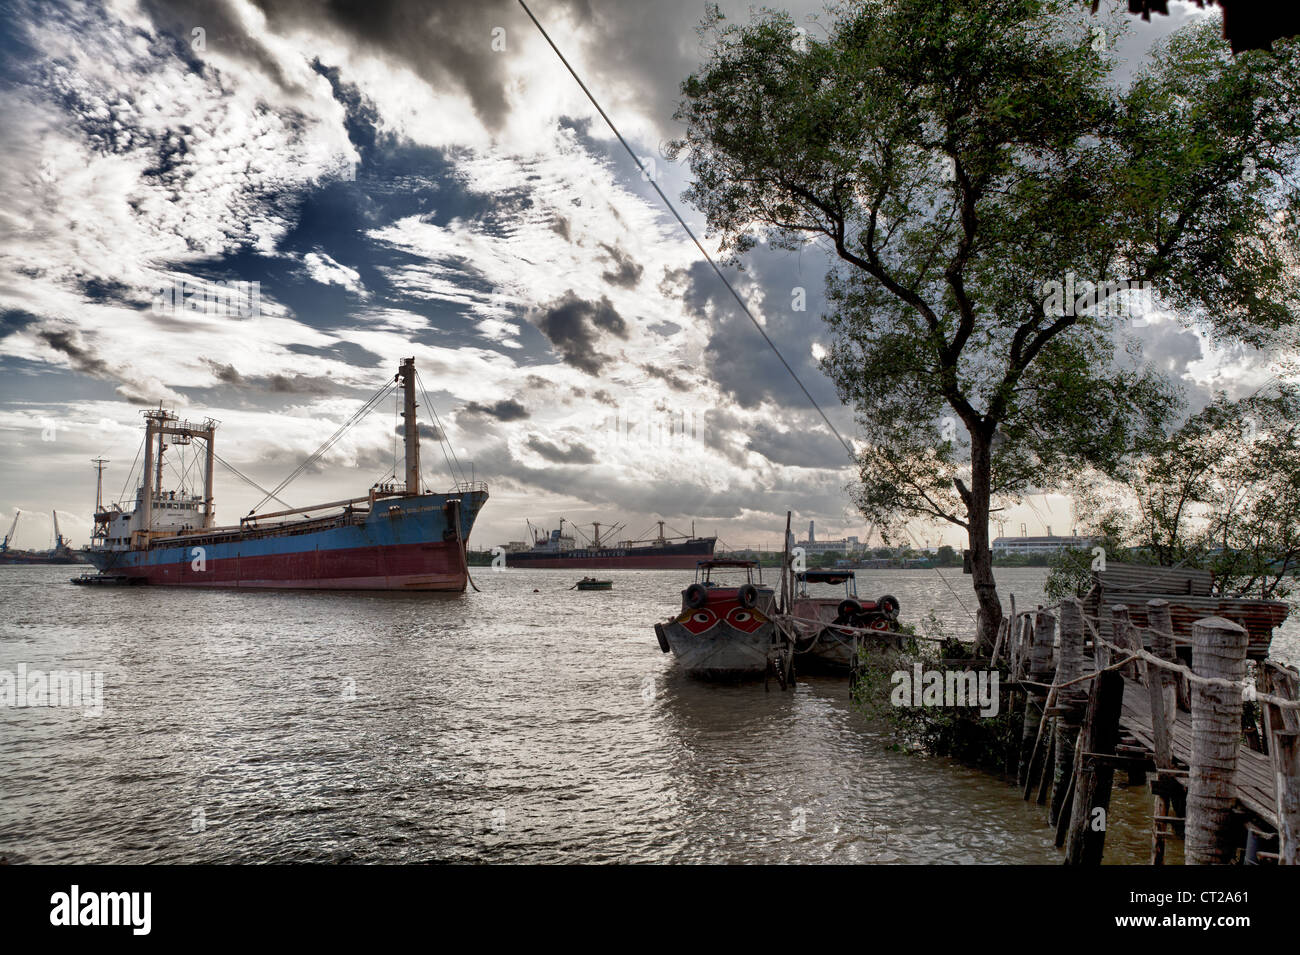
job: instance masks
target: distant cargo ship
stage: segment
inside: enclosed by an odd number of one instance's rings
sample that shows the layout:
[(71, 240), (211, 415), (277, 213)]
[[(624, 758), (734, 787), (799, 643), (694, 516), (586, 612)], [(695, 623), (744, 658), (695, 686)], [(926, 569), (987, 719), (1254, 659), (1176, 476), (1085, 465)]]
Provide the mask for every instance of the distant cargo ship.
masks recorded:
[(599, 523), (592, 525), (595, 531), (589, 542), (580, 546), (573, 535), (564, 533), (565, 520), (561, 518), (559, 530), (539, 531), (528, 525), (533, 537), (531, 549), (506, 549), (505, 558), (507, 567), (526, 568), (647, 569), (695, 569), (699, 563), (713, 558), (717, 537), (698, 537), (691, 535), (664, 536), (664, 521), (657, 522), (659, 530), (657, 537), (635, 540), (624, 540), (608, 545), (602, 538), (618, 532), (616, 527), (602, 535)]
[[(421, 484), (414, 359), (404, 359), (396, 376), (352, 418), (352, 425), (400, 384), (404, 397), (405, 483), (375, 484), (364, 497), (246, 516), (237, 526), (215, 527), (212, 483), (216, 422), (210, 419), (195, 425), (161, 409), (146, 412), (143, 477), (132, 510), (97, 503), (92, 546), (82, 553), (105, 575), (121, 582), (206, 587), (429, 591), (464, 591), (468, 581), (466, 543), (478, 513), (488, 498), (486, 484), (461, 481), (448, 493), (427, 493)], [(196, 439), (204, 442), (204, 495), (163, 489), (163, 456), (169, 445), (187, 445)], [(340, 431), (308, 460), (315, 460), (338, 439)], [(102, 467), (97, 497), (102, 498)]]
[(60, 565), (77, 564), (86, 562), (78, 553), (71, 548), (59, 530), (57, 512), (53, 512), (55, 540), (54, 547), (47, 551), (19, 550), (9, 546), (16, 533), (21, 511), (16, 511), (9, 531), (0, 544), (0, 565)]

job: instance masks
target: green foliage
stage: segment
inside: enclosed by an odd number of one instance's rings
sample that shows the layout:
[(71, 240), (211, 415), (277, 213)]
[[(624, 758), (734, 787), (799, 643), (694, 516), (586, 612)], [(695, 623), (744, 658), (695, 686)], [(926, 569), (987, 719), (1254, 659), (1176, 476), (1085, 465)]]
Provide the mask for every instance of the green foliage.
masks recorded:
[[(961, 642), (954, 639), (940, 644), (912, 641), (901, 651), (875, 646), (864, 646), (853, 688), (854, 706), (890, 731), (892, 749), (950, 757), (995, 772), (1003, 772), (1018, 753), (1022, 714), (1009, 712), (1006, 703), (1011, 695), (1002, 689), (1003, 702), (996, 717), (981, 717), (976, 708), (950, 708), (919, 706), (896, 707), (891, 701), (892, 677), (896, 671), (910, 671), (917, 662), (925, 669), (943, 669), (946, 663), (965, 658), (967, 651)], [(1006, 671), (1000, 670), (1000, 685), (1005, 687)], [(935, 629), (932, 617), (929, 629)]]
[[(1220, 396), (1165, 439), (1153, 443), (1127, 461), (1114, 482), (1093, 475), (1075, 490), (1078, 506), (1107, 549), (1108, 559), (1205, 568), (1215, 572), (1218, 593), (1280, 600), (1293, 592), (1300, 563), (1300, 398), (1300, 387), (1275, 385), (1236, 402)], [(1053, 578), (1048, 587), (1067, 586)]]

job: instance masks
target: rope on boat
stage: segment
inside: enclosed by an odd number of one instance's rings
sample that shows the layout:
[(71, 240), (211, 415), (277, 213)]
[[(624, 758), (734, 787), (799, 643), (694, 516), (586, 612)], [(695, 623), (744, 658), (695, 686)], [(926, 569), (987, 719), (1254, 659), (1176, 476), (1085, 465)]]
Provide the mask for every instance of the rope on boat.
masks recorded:
[(901, 631), (856, 627), (845, 624), (838, 624), (817, 619), (801, 617), (788, 613), (775, 615), (774, 619), (781, 621), (790, 621), (815, 625), (821, 628), (831, 628), (842, 633), (880, 635), (894, 635), (940, 643), (946, 642), (952, 638), (936, 637), (905, 633)]

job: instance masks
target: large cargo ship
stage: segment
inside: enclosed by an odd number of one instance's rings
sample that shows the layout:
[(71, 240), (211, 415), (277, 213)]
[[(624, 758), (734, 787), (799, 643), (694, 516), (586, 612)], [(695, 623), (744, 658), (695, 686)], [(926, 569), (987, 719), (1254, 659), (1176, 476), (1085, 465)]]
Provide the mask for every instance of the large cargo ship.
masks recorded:
[(565, 520), (561, 519), (559, 530), (533, 531), (532, 547), (528, 549), (506, 549), (505, 558), (507, 567), (528, 568), (647, 569), (695, 569), (699, 563), (713, 558), (717, 537), (697, 537), (693, 535), (664, 536), (664, 521), (657, 522), (659, 530), (657, 537), (635, 540), (624, 540), (609, 544), (602, 540), (601, 524), (594, 524), (595, 532), (590, 541), (580, 544), (573, 535), (564, 533)]
[(54, 533), (55, 537), (54, 546), (49, 551), (19, 550), (10, 545), (16, 534), (21, 511), (16, 510), (10, 529), (0, 544), (0, 565), (63, 565), (85, 563), (83, 557), (70, 546), (59, 530), (57, 511), (53, 512)]
[[(464, 591), (469, 580), (465, 546), (478, 513), (488, 498), (486, 484), (460, 481), (446, 493), (432, 493), (422, 485), (414, 359), (405, 359), (395, 377), (348, 423), (354, 423), (400, 384), (405, 400), (402, 429), (405, 445), (405, 482), (375, 484), (361, 497), (246, 516), (235, 526), (216, 527), (212, 486), (216, 422), (209, 418), (195, 425), (161, 409), (146, 412), (143, 476), (130, 511), (118, 505), (103, 508), (101, 470), (92, 546), (82, 553), (104, 574), (121, 582), (204, 587), (333, 589), (345, 590)], [(203, 494), (163, 489), (164, 456), (169, 446), (187, 446), (196, 440), (203, 442)], [(342, 430), (307, 461), (318, 460)]]

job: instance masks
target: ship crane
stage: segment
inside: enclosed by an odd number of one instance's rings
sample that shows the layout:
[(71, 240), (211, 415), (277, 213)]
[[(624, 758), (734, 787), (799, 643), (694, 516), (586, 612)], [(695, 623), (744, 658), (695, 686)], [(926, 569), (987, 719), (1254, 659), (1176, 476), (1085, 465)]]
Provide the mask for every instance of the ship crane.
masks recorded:
[(9, 531), (5, 536), (2, 543), (0, 543), (0, 553), (6, 552), (10, 549), (10, 544), (14, 537), (21, 512), (19, 509), (15, 509), (15, 515)]
[(57, 510), (52, 511), (54, 531), (54, 548), (56, 552), (62, 550), (67, 546), (59, 528), (57, 514)]

